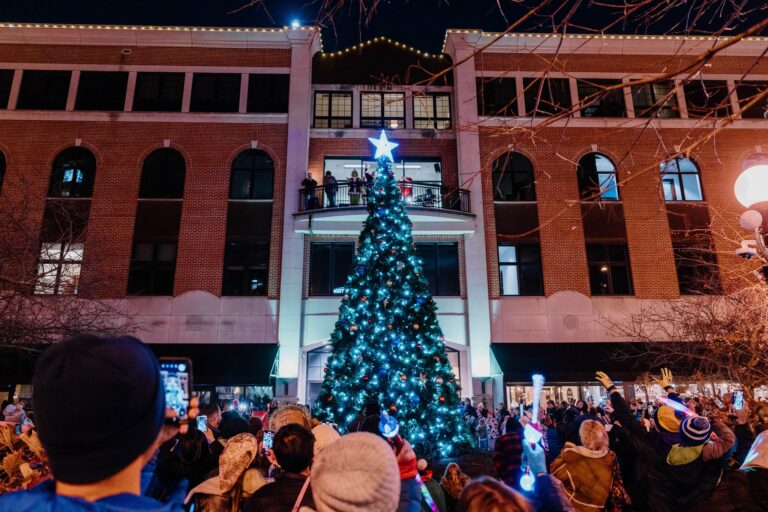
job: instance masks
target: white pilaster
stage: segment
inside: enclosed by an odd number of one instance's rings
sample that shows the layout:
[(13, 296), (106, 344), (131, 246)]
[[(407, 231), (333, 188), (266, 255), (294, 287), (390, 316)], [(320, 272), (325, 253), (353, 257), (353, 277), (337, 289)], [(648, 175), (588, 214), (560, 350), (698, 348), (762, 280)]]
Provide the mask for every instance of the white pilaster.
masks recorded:
[[(470, 189), (470, 200), (472, 213), (476, 215), (476, 229), (473, 235), (465, 235), (465, 256), (468, 336), (470, 348), (470, 365), (473, 378), (486, 377), (492, 374), (490, 353), (491, 331), (488, 286), (488, 277), (484, 223), (479, 134), (477, 126), (478, 120), (476, 96), (476, 80), (475, 63), (472, 49), (456, 37), (448, 47), (456, 66), (454, 73), (455, 115), (457, 128), (456, 135), (460, 186)], [(463, 389), (465, 393), (471, 393), (471, 387)]]
[(303, 235), (295, 233), (293, 214), (298, 211), (298, 193), (308, 165), (312, 102), (311, 72), (313, 55), (319, 48), (317, 31), (295, 29), (285, 31), (292, 44), (290, 80), (290, 102), (288, 114), (288, 133), (286, 171), (280, 292), (278, 327), (278, 339), (280, 346), (278, 377), (282, 379), (299, 379), (298, 388), (302, 395), (304, 379), (299, 376), (301, 351), (302, 311), (303, 245)]

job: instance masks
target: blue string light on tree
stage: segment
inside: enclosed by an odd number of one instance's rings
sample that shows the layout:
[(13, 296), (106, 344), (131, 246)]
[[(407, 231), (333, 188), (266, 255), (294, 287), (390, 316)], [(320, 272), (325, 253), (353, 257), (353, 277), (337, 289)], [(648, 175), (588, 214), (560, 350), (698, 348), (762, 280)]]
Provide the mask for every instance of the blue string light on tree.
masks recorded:
[(428, 456), (448, 456), (469, 443), (469, 435), (460, 410), (459, 388), (447, 357), (434, 301), (429, 293), (429, 284), (421, 269), (423, 264), (416, 254), (412, 234), (412, 225), (403, 202), (400, 186), (392, 170), (393, 150), (399, 146), (382, 131), (380, 137), (369, 139), (374, 146), (377, 165), (374, 181), (368, 188), (368, 216), (359, 237), (354, 263), (344, 288), (336, 327), (330, 338), (333, 349), (316, 404), (317, 417), (335, 422), (343, 429), (362, 412), (368, 401), (375, 400), (399, 422), (401, 435), (412, 443), (420, 454)]

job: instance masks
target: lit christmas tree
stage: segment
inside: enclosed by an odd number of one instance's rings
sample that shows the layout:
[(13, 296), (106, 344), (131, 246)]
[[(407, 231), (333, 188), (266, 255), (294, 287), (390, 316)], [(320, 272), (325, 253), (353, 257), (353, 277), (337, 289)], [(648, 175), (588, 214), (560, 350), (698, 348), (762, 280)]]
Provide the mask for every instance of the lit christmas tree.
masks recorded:
[(444, 339), (436, 315), (436, 306), (428, 290), (428, 282), (422, 272), (422, 262), (416, 255), (411, 232), (411, 225), (397, 181), (392, 171), (392, 150), (397, 144), (389, 142), (383, 130), (380, 139), (369, 139), (376, 147), (377, 175), (369, 193), (368, 216), (360, 236), (352, 272), (346, 283), (337, 323), (331, 337), (333, 352), (329, 359), (323, 384), (316, 403), (317, 415), (322, 419), (335, 422), (343, 428), (360, 414), (369, 400), (377, 400), (386, 412), (398, 419), (401, 434), (423, 453), (446, 456), (467, 444), (470, 438), (460, 410), (459, 388), (445, 352)]

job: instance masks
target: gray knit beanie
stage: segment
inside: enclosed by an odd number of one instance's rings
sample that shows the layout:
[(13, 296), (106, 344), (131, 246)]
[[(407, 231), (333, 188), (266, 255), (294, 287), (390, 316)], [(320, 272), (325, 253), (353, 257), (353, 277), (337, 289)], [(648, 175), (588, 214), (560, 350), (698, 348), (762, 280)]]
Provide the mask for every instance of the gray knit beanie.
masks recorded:
[(343, 436), (339, 440), (328, 445), (319, 453), (312, 466), (311, 477), (313, 497), (318, 512), (357, 512), (362, 510), (376, 512), (394, 512), (398, 506), (400, 491), (400, 478), (398, 466), (393, 450), (381, 437), (369, 433), (359, 432)]

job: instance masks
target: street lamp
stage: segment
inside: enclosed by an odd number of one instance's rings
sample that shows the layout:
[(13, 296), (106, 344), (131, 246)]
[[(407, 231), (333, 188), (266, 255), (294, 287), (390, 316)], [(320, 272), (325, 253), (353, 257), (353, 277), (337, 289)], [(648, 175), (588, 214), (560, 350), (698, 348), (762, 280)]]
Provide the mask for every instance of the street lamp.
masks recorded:
[(740, 248), (736, 250), (736, 254), (745, 259), (749, 259), (758, 254), (765, 264), (762, 270), (764, 278), (768, 279), (768, 251), (766, 239), (766, 230), (763, 222), (768, 219), (768, 164), (758, 164), (746, 168), (737, 179), (733, 189), (737, 199), (744, 207), (749, 208), (741, 216), (739, 221), (742, 228), (754, 233), (754, 240), (742, 240)]

